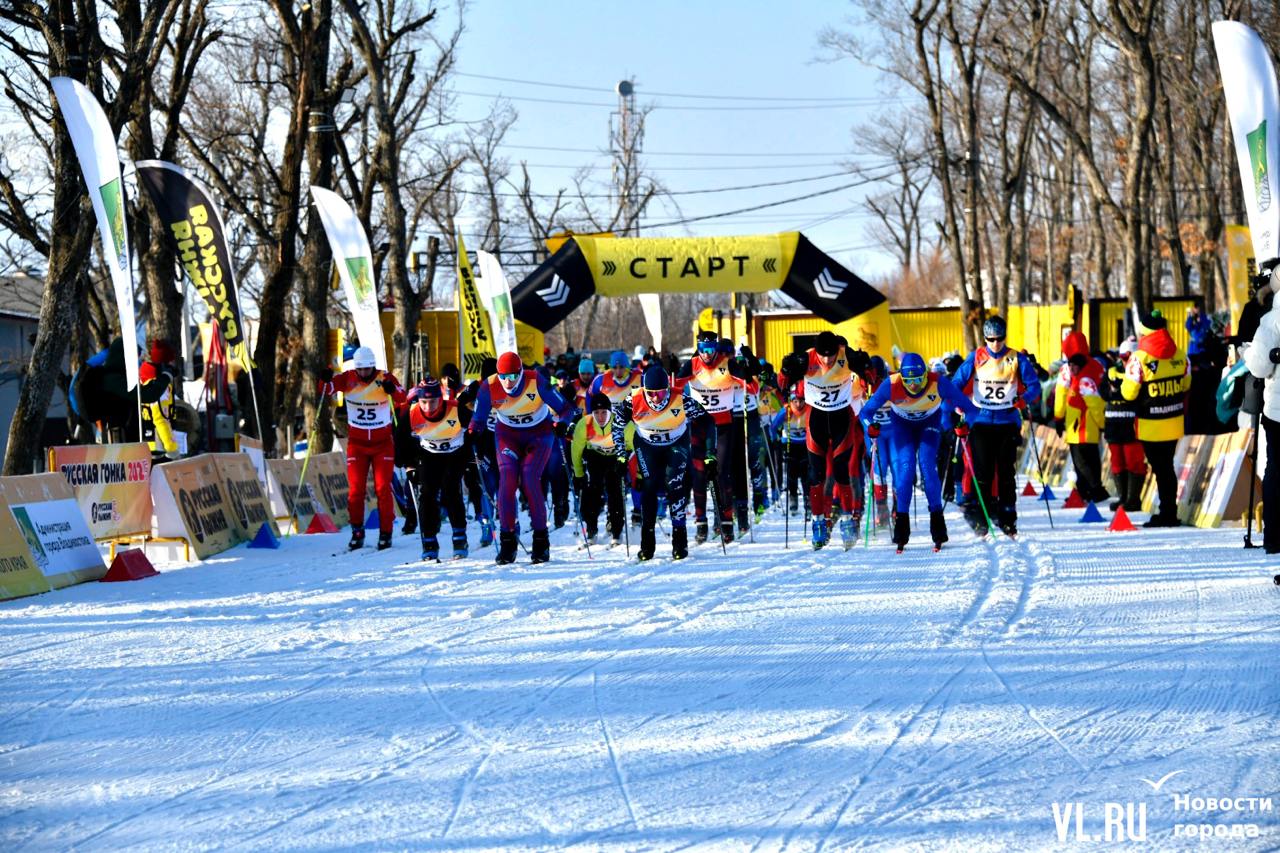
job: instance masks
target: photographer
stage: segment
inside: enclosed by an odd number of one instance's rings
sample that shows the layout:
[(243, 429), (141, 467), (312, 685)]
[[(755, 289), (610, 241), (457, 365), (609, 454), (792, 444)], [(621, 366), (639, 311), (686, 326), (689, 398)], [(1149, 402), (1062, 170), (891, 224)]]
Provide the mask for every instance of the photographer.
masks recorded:
[(1264, 380), (1262, 416), (1260, 420), (1265, 440), (1266, 461), (1262, 487), (1264, 548), (1267, 554), (1280, 553), (1280, 399), (1275, 395), (1274, 381), (1275, 369), (1280, 360), (1280, 317), (1273, 308), (1260, 319), (1251, 343), (1242, 347), (1243, 360), (1252, 376)]

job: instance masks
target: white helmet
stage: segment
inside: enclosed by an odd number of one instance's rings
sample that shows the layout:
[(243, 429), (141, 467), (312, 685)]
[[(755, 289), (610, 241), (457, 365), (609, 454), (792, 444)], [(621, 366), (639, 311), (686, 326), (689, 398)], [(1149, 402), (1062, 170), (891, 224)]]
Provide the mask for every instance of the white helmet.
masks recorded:
[(366, 346), (362, 346), (357, 349), (353, 355), (353, 367), (357, 369), (376, 368), (376, 358), (372, 349)]

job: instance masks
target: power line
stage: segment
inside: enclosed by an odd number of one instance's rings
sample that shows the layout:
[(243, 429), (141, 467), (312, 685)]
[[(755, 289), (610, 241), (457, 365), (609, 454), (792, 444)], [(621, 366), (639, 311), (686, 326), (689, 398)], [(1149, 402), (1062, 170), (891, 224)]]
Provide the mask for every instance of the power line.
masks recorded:
[[(850, 152), (757, 152), (753, 153), (733, 152), (671, 152), (646, 150), (642, 153), (646, 156), (667, 156), (728, 157), (834, 157), (847, 156)], [(600, 149), (577, 148), (499, 143), (497, 147), (513, 149), (595, 154), (602, 157), (610, 156), (610, 152)]]
[[(660, 196), (680, 196), (714, 194), (728, 192), (734, 192), (797, 184), (850, 176), (848, 171), (812, 176), (807, 176), (777, 181), (761, 182), (753, 184), (661, 192)], [(579, 198), (612, 199), (616, 197), (615, 193), (579, 193), (567, 190), (562, 193), (528, 193), (530, 198), (574, 200)], [(457, 188), (449, 192), (461, 195), (476, 195), (488, 197), (490, 193), (486, 190), (472, 190)], [(526, 195), (518, 192), (496, 192), (492, 194), (501, 198), (520, 198)], [(479, 177), (463, 173), (465, 177)]]
[[(676, 93), (644, 90), (643, 94), (664, 97), (713, 100), (768, 101), (834, 103), (851, 104), (881, 99), (853, 97), (834, 98), (797, 96), (793, 95), (776, 96), (721, 95)], [(455, 72), (457, 76), (470, 78), (562, 89), (609, 93), (615, 92), (612, 88), (587, 86), (522, 79), (489, 75)]]
[(791, 198), (713, 214), (709, 214), (656, 223), (645, 223), (647, 228), (667, 227), (720, 218), (771, 208), (838, 192), (867, 184), (884, 178), (877, 177), (857, 181), (847, 184)]
[[(760, 106), (687, 106), (655, 104), (651, 108), (669, 111), (790, 111), (846, 109), (896, 102), (898, 98), (875, 98), (860, 102), (833, 104), (795, 104)], [(579, 106), (615, 108), (616, 104), (605, 102), (588, 102), (571, 100), (508, 95), (501, 93), (476, 92), (453, 90), (450, 94), (514, 101)]]

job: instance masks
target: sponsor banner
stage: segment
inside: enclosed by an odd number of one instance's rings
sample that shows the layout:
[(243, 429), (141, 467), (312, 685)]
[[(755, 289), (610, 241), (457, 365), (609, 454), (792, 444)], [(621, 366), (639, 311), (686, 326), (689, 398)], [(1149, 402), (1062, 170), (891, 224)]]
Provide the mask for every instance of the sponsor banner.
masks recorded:
[(313, 186), (310, 190), (330, 244), (336, 268), (340, 277), (361, 345), (370, 347), (375, 354), (376, 366), (381, 370), (387, 370), (386, 352), (379, 315), (379, 308), (373, 274), (372, 254), (365, 231), (348, 203), (332, 191)]
[(166, 227), (168, 239), (181, 267), (208, 307), (211, 316), (218, 324), (228, 346), (234, 349), (245, 340), (238, 302), (233, 266), (227, 246), (222, 218), (210, 192), (193, 176), (174, 164), (157, 160), (146, 160), (135, 163), (139, 182), (150, 197)]
[(212, 453), (231, 512), (231, 518), (245, 539), (252, 539), (264, 522), (274, 532), (278, 533), (266, 494), (249, 457), (244, 453)]
[(1227, 252), (1227, 286), (1229, 305), (1229, 320), (1232, 325), (1231, 332), (1238, 331), (1234, 326), (1241, 314), (1243, 308), (1250, 297), (1250, 277), (1257, 272), (1248, 226), (1228, 225), (1224, 227)]
[(1280, 237), (1280, 196), (1280, 96), (1269, 50), (1256, 32), (1244, 24), (1234, 21), (1218, 21), (1212, 24), (1212, 33), (1219, 64), (1243, 190), (1255, 259), (1260, 265), (1278, 256), (1277, 242)]
[(457, 236), (457, 267), (459, 287), (458, 302), (460, 315), (459, 320), (462, 337), (462, 369), (464, 381), (486, 378), (481, 374), (481, 366), (486, 357), (496, 357), (495, 345), (487, 311), (483, 307), (461, 233)]
[(592, 295), (616, 296), (649, 293), (692, 292), (763, 292), (779, 290), (830, 323), (847, 321), (885, 302), (885, 296), (817, 248), (797, 231), (777, 234), (735, 237), (677, 238), (600, 238), (582, 235), (573, 237), (515, 288), (513, 302), (517, 319), (547, 332)]
[(27, 546), (23, 532), (19, 527), (6, 502), (0, 499), (0, 600), (6, 600), (50, 591), (50, 583), (35, 562)]
[(204, 559), (222, 552), (246, 539), (236, 524), (213, 456), (207, 454), (189, 459), (164, 464), (158, 468), (168, 486), (186, 538), (198, 558)]
[(148, 532), (151, 528), (151, 451), (144, 442), (114, 445), (77, 445), (57, 446), (49, 449), (50, 470), (62, 475), (71, 488), (94, 538), (101, 540)]
[[(299, 482), (301, 474), (301, 459), (269, 459), (266, 463), (271, 483), (271, 509), (277, 519), (295, 518), (297, 532), (304, 531), (317, 511), (316, 500), (309, 488), (304, 488), (299, 494)], [(295, 498), (297, 502), (295, 514)]]
[(53, 77), (51, 84), (74, 147), (98, 223), (103, 257), (111, 276), (124, 347), (127, 388), (131, 390), (138, 385), (139, 359), (130, 355), (138, 353), (135, 306), (126, 218), (126, 202), (115, 135), (103, 110), (91, 92), (79, 82), (66, 77)]
[(349, 525), (348, 498), (348, 483), (346, 469), (345, 455), (337, 450), (326, 453), (312, 456), (306, 474), (306, 485), (324, 506), (337, 526), (341, 527)]
[(0, 497), (5, 503), (33, 562), (52, 588), (59, 588), (86, 581), (99, 579), (106, 574), (107, 568), (77, 503), (71, 488), (60, 474), (53, 473), (0, 478)]
[(477, 257), (480, 268), (479, 284), (481, 295), (489, 314), (496, 348), (499, 353), (518, 350), (514, 316), (512, 308), (509, 284), (499, 262), (495, 256), (485, 251), (477, 251)]

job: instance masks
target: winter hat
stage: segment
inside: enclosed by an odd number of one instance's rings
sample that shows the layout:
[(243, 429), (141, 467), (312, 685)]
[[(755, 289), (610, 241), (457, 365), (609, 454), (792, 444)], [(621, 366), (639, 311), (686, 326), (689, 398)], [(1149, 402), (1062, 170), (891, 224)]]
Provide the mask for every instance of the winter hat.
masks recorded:
[(1138, 349), (1138, 344), (1136, 338), (1133, 336), (1128, 336), (1120, 345), (1119, 350), (1119, 354), (1123, 357), (1131, 354)]
[(653, 365), (646, 370), (643, 377), (643, 389), (646, 391), (656, 391), (665, 390), (670, 387), (669, 377), (666, 370), (659, 365)]
[(508, 351), (498, 356), (496, 364), (496, 372), (502, 374), (518, 373), (523, 371), (523, 365), (520, 358), (517, 353)]
[(927, 367), (922, 356), (913, 352), (909, 352), (902, 355), (900, 370), (900, 375), (905, 379), (919, 379), (924, 377), (927, 372)]
[(824, 356), (833, 356), (837, 354), (839, 347), (839, 341), (836, 335), (829, 331), (821, 331), (815, 340), (814, 349), (817, 354)]
[(419, 397), (425, 400), (436, 399), (441, 399), (443, 395), (442, 388), (438, 380), (434, 378), (428, 378), (421, 383), (416, 389), (419, 393)]
[(601, 392), (597, 392), (590, 397), (589, 408), (592, 412), (603, 409), (608, 410), (612, 408), (612, 404), (608, 396)]
[(630, 362), (623, 351), (619, 350), (614, 352), (611, 354), (609, 364), (610, 368), (625, 368), (630, 366)]
[(581, 374), (593, 374), (595, 369), (594, 362), (588, 357), (584, 357), (579, 361), (578, 368), (578, 372)]

